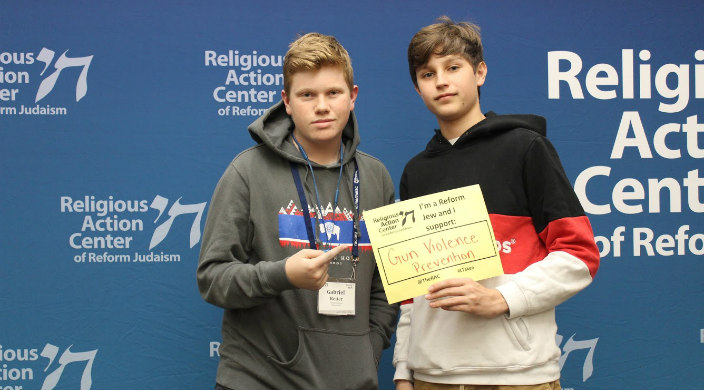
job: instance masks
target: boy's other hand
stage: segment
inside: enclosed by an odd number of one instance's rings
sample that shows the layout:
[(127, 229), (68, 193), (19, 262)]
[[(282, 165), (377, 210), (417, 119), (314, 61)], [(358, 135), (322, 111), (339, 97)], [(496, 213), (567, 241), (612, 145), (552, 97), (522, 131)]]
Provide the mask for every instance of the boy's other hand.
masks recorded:
[(305, 249), (301, 250), (287, 259), (285, 266), (286, 275), (290, 282), (296, 287), (311, 290), (319, 290), (328, 281), (328, 266), (330, 261), (336, 256), (349, 247), (346, 245), (340, 245), (326, 252), (321, 250)]
[(442, 281), (434, 284), (429, 287), (429, 293), (425, 297), (429, 302), (430, 307), (451, 311), (461, 311), (488, 318), (494, 317), (508, 313), (509, 307), (503, 296), (498, 290), (487, 288), (473, 280), (468, 278), (456, 278)]

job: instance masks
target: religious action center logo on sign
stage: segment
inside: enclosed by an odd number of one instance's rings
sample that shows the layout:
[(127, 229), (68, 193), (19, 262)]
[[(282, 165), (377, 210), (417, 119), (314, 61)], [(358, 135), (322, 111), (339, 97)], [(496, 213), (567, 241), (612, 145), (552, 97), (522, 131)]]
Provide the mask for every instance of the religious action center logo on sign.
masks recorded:
[[(74, 76), (74, 72), (65, 71), (75, 69), (80, 70), (75, 83), (75, 101), (78, 102), (86, 96), (88, 89), (88, 73), (94, 55), (80, 56), (69, 56), (67, 48), (59, 57), (53, 50), (43, 47), (38, 53), (30, 52), (6, 52), (0, 53), (0, 93), (0, 102), (7, 103), (0, 108), (0, 115), (26, 115), (31, 116), (42, 115), (59, 116), (68, 114), (68, 108), (46, 104), (38, 104), (53, 92), (59, 80)], [(36, 62), (44, 64), (38, 76), (42, 78), (34, 94), (33, 86), (34, 76), (31, 76), (30, 70), (36, 69)], [(13, 67), (8, 69), (7, 65)]]

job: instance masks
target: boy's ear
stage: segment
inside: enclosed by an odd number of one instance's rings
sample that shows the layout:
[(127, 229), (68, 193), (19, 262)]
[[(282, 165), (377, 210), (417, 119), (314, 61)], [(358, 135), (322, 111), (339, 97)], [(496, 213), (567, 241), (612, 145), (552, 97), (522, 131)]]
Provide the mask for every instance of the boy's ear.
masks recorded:
[(290, 101), (287, 96), (285, 90), (282, 90), (281, 93), (282, 100), (285, 106), (287, 114), (291, 115)]
[(483, 61), (478, 64), (477, 69), (475, 73), (477, 82), (477, 86), (481, 86), (484, 84), (487, 74), (487, 67), (486, 63)]
[(359, 90), (358, 85), (353, 85), (353, 87), (351, 91), (350, 90), (351, 104), (351, 112), (354, 108), (354, 105), (356, 101), (356, 99), (358, 95)]

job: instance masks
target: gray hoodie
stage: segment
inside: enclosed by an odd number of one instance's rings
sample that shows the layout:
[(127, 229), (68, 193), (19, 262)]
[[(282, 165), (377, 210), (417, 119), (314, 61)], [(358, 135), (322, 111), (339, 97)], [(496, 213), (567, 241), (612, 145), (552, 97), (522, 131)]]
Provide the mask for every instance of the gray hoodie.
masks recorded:
[[(311, 171), (290, 137), (294, 124), (280, 101), (249, 126), (249, 132), (258, 144), (238, 154), (227, 168), (213, 194), (204, 231), (197, 274), (200, 293), (205, 300), (224, 309), (217, 383), (235, 389), (356, 388), (377, 388), (377, 364), (383, 348), (387, 347), (396, 320), (397, 306), (388, 304), (362, 220), (359, 262), (356, 271), (356, 316), (328, 316), (319, 314), (317, 308), (318, 292), (294, 288), (285, 275), (285, 260), (301, 249), (309, 247), (303, 220), (301, 203), (293, 180), (290, 163), (294, 163), (300, 174), (310, 211), (318, 209)], [(353, 113), (343, 132), (344, 158), (338, 205), (338, 228), (318, 231), (323, 240), (349, 244), (352, 240), (350, 219), (357, 214), (352, 196), (355, 159), (359, 168), (360, 212), (392, 203), (394, 199), (394, 187), (389, 174), (380, 161), (356, 149), (359, 143), (356, 120)], [(341, 165), (322, 166), (312, 162), (322, 209), (329, 209), (332, 205)], [(341, 261), (331, 262), (329, 274), (333, 276), (347, 276), (351, 267), (349, 252), (343, 253)]]

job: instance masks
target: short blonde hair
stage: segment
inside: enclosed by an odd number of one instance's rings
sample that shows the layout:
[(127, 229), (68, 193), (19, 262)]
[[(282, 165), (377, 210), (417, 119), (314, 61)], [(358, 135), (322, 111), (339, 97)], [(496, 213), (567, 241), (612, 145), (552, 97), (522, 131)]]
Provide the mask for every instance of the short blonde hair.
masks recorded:
[(289, 49), (284, 58), (283, 72), (284, 78), (284, 90), (287, 95), (290, 94), (291, 80), (295, 72), (317, 70), (324, 66), (339, 66), (342, 70), (346, 82), (351, 92), (354, 83), (353, 76), (353, 71), (350, 56), (343, 46), (339, 43), (335, 37), (318, 33), (309, 33), (299, 37), (289, 45)]

